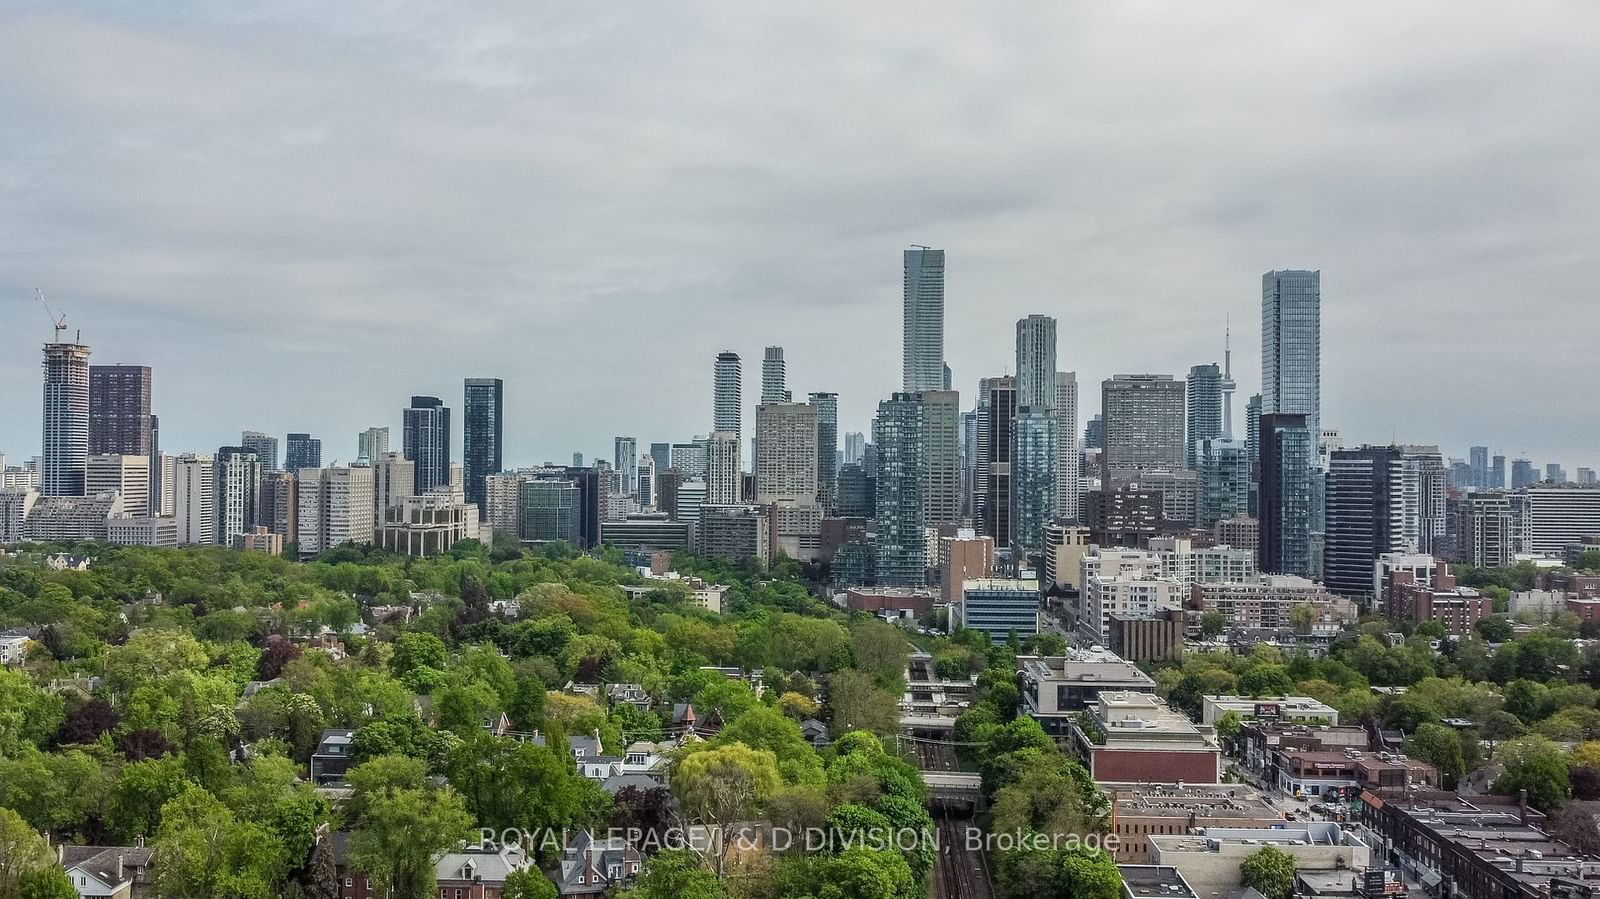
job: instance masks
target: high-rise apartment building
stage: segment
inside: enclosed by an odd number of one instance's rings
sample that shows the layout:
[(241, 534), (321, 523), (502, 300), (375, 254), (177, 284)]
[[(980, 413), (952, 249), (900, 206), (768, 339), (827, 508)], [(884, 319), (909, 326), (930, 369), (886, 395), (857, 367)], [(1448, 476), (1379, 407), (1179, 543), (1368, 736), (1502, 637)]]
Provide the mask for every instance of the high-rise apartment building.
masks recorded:
[(1262, 399), (1261, 394), (1255, 394), (1247, 401), (1246, 412), (1246, 432), (1245, 436), (1247, 452), (1253, 463), (1260, 458), (1260, 417), (1262, 413)]
[(570, 480), (532, 479), (522, 483), (521, 508), (522, 512), (521, 537), (523, 541), (537, 543), (563, 541), (577, 545), (582, 545), (581, 528), (582, 518), (580, 485)]
[(173, 459), (172, 489), (174, 513), (178, 527), (178, 541), (180, 545), (210, 545), (216, 542), (215, 471), (214, 459), (208, 454), (184, 454)]
[(1567, 483), (1567, 475), (1565, 469), (1558, 463), (1546, 463), (1544, 481), (1556, 484), (1563, 484)]
[(1103, 413), (1096, 413), (1087, 422), (1084, 429), (1083, 442), (1085, 449), (1100, 450), (1105, 449), (1105, 425)]
[(1442, 479), (1443, 465), (1422, 466), (1416, 455), (1399, 446), (1366, 446), (1333, 451), (1326, 486), (1326, 527), (1324, 547), (1324, 579), (1328, 589), (1338, 595), (1374, 601), (1372, 571), (1377, 559), (1387, 553), (1430, 553), (1435, 529), (1443, 525), (1424, 506), (1436, 500), (1440, 519), (1443, 515), (1443, 486), (1426, 483), (1436, 476)]
[(403, 411), (403, 450), (406, 456), (415, 463), (415, 481), (412, 494), (419, 495), (434, 487), (449, 484), (451, 437), (450, 411), (439, 398), (430, 396), (412, 396), (410, 406)]
[(261, 497), (258, 507), (258, 525), (281, 537), (285, 543), (297, 543), (299, 519), (297, 473), (285, 471), (262, 471)]
[(141, 455), (107, 454), (97, 454), (89, 456), (86, 477), (86, 495), (93, 496), (111, 492), (119, 493), (122, 498), (122, 514), (132, 517), (145, 517), (151, 514), (149, 492), (151, 478), (149, 457)]
[(1511, 461), (1511, 489), (1517, 489), (1529, 486), (1538, 482), (1539, 476), (1533, 462), (1525, 458), (1518, 458)]
[(1471, 446), (1469, 450), (1469, 458), (1468, 465), (1470, 486), (1481, 488), (1487, 487), (1490, 475), (1489, 460), (1489, 451), (1487, 446)]
[(1311, 525), (1312, 521), (1314, 439), (1304, 414), (1263, 414), (1260, 419), (1259, 557), (1261, 570), (1269, 574), (1289, 574), (1304, 577), (1312, 577)]
[(709, 437), (697, 437), (690, 443), (673, 443), (670, 449), (669, 466), (683, 471), (685, 480), (705, 481), (707, 477)]
[(863, 432), (848, 432), (844, 435), (843, 464), (853, 464), (858, 465), (862, 464), (866, 446), (866, 438)]
[(1224, 436), (1223, 407), (1223, 374), (1221, 368), (1214, 363), (1191, 366), (1186, 383), (1187, 405), (1186, 464), (1188, 468), (1198, 470), (1199, 466), (1198, 442)]
[(618, 476), (617, 491), (628, 496), (638, 497), (638, 442), (636, 437), (618, 436), (614, 438), (614, 455), (613, 464)]
[(214, 509), (216, 516), (216, 533), (214, 543), (223, 546), (232, 546), (234, 536), (252, 532), (258, 523), (262, 472), (260, 461), (254, 453), (241, 446), (225, 446), (218, 449), (214, 459), (213, 485), (215, 490)]
[(740, 440), (737, 432), (715, 431), (710, 437), (706, 445), (706, 477), (707, 491), (706, 504), (711, 505), (733, 505), (740, 503), (742, 491), (742, 471), (740, 459)]
[(649, 452), (655, 472), (659, 474), (672, 466), (671, 453), (671, 444), (663, 442), (654, 442), (649, 445)]
[(944, 357), (944, 286), (945, 250), (919, 246), (903, 251), (903, 392), (915, 392), (946, 389), (946, 369)]
[(817, 450), (816, 463), (818, 486), (818, 502), (826, 512), (837, 508), (837, 479), (839, 450), (837, 409), (838, 394), (829, 392), (812, 392), (808, 398), (809, 402), (817, 411)]
[(1221, 521), (1248, 516), (1250, 483), (1253, 461), (1249, 456), (1244, 441), (1219, 437), (1203, 439), (1197, 442), (1198, 492), (1195, 524), (1209, 528)]
[(982, 510), (982, 533), (993, 538), (996, 547), (1010, 547), (1013, 539), (1012, 521), (1013, 505), (1013, 423), (1018, 411), (1015, 377), (990, 377), (981, 382), (980, 389), (986, 397), (979, 407), (979, 470), (977, 474), (982, 490), (977, 500)]
[(1081, 521), (1081, 477), (1082, 453), (1078, 429), (1078, 388), (1075, 372), (1056, 372), (1056, 427), (1058, 444), (1056, 516), (1069, 521)]
[(924, 527), (938, 527), (960, 522), (960, 419), (961, 415), (959, 393), (952, 390), (929, 390), (918, 395), (923, 408), (921, 417), (922, 437), (921, 459), (926, 483), (924, 494)]
[(278, 469), (278, 438), (257, 431), (243, 431), (239, 445), (247, 451), (255, 454), (263, 471), (270, 471)]
[(1490, 489), (1504, 489), (1506, 485), (1506, 459), (1504, 455), (1496, 454), (1492, 458), (1488, 482), (1484, 485)]
[(742, 369), (740, 357), (731, 351), (723, 351), (716, 357), (714, 369), (713, 402), (713, 431), (731, 433), (737, 438), (742, 432)]
[(1017, 321), (1015, 328), (1015, 356), (1018, 406), (1042, 410), (1052, 409), (1056, 401), (1057, 322), (1053, 317), (1037, 314), (1032, 314)]
[(40, 491), (44, 497), (83, 496), (85, 492), (90, 440), (90, 347), (77, 343), (54, 342), (44, 345), (43, 414), (43, 446)]
[(285, 470), (296, 471), (302, 468), (317, 468), (322, 466), (322, 451), (321, 440), (306, 433), (288, 433), (285, 443)]
[(370, 465), (373, 472), (373, 518), (375, 526), (381, 526), (389, 510), (398, 506), (405, 497), (414, 495), (416, 479), (415, 464), (402, 453), (386, 452), (371, 460)]
[(818, 492), (817, 459), (818, 407), (808, 404), (786, 403), (764, 403), (757, 406), (755, 422), (756, 436), (760, 450), (755, 462), (756, 490), (755, 502), (759, 504), (784, 503), (796, 505), (815, 505)]
[(1266, 272), (1262, 277), (1262, 414), (1296, 414), (1305, 416), (1308, 429), (1313, 436), (1320, 434), (1320, 271), (1282, 270)]
[(298, 551), (303, 560), (347, 543), (363, 544), (372, 542), (374, 533), (373, 504), (373, 469), (366, 467), (303, 468), (298, 474)]
[(481, 516), (485, 510), (485, 483), (488, 476), (503, 470), (504, 382), (498, 378), (466, 378), (464, 383), (463, 426), (463, 491), (467, 501), (477, 506)]
[(1105, 447), (1102, 455), (1103, 477), (1108, 479), (1147, 469), (1179, 470), (1186, 465), (1185, 439), (1186, 393), (1184, 382), (1175, 381), (1171, 375), (1149, 374), (1118, 374), (1102, 383), (1102, 412), (1105, 423)]
[(1055, 518), (1059, 485), (1057, 475), (1059, 444), (1057, 429), (1058, 421), (1054, 409), (1019, 406), (1013, 425), (1011, 544), (1017, 558), (1041, 550), (1045, 527)]
[(885, 586), (925, 586), (928, 561), (925, 528), (927, 478), (925, 472), (923, 422), (924, 405), (916, 393), (898, 393), (881, 402), (873, 424), (873, 443), (879, 454), (875, 501), (876, 539), (874, 544), (877, 582)]
[[(151, 368), (143, 365), (90, 365), (89, 370), (89, 451), (91, 455), (153, 456), (156, 452), (151, 411)], [(128, 514), (126, 500), (123, 511)]]
[(386, 453), (390, 452), (390, 429), (386, 427), (372, 427), (358, 433), (358, 446), (357, 463), (369, 463)]
[(764, 352), (760, 400), (761, 404), (789, 403), (793, 397), (786, 385), (786, 368), (783, 346), (767, 346)]

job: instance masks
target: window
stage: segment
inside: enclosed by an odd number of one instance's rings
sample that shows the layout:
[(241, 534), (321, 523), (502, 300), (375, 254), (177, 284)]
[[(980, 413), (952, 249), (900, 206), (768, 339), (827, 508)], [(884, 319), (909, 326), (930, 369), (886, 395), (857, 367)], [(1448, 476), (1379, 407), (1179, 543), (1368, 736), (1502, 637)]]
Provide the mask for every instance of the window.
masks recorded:
[(353, 886), (353, 878), (347, 876), (344, 880), (344, 886), (349, 887)]

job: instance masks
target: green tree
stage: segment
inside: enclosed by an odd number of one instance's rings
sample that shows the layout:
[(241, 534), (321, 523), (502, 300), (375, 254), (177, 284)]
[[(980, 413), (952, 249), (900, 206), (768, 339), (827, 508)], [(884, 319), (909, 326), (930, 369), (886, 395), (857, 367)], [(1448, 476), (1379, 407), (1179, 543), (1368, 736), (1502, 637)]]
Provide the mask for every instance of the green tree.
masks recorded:
[(1242, 729), (1244, 718), (1237, 710), (1230, 710), (1218, 719), (1215, 726), (1217, 735), (1221, 738), (1230, 742), (1236, 740)]
[(1266, 846), (1249, 856), (1240, 866), (1241, 883), (1246, 887), (1255, 889), (1269, 899), (1290, 899), (1293, 893), (1297, 865), (1291, 855), (1273, 846)]
[(27, 746), (40, 747), (60, 728), (65, 716), (64, 704), (60, 697), (36, 687), (28, 675), (19, 670), (0, 667), (0, 756), (17, 755)]
[(506, 875), (501, 899), (557, 899), (558, 893), (555, 884), (535, 866)]
[(852, 652), (856, 668), (873, 676), (880, 685), (886, 687), (898, 684), (902, 679), (909, 643), (904, 630), (875, 618), (856, 624), (851, 631)]
[(1480, 618), (1474, 626), (1478, 633), (1486, 642), (1495, 644), (1504, 643), (1511, 639), (1513, 631), (1511, 624), (1506, 618), (1496, 617)]
[(1000, 899), (1116, 899), (1123, 894), (1122, 878), (1113, 860), (1103, 851), (1083, 849), (1033, 849), (1029, 848), (1001, 853), (996, 866)]
[(824, 779), (822, 764), (815, 750), (805, 738), (797, 723), (774, 708), (761, 706), (749, 710), (727, 725), (718, 736), (717, 744), (739, 743), (754, 748), (772, 751), (778, 761), (779, 769), (787, 783), (821, 785)]
[(832, 725), (835, 733), (843, 733), (855, 730), (864, 730), (883, 735), (893, 734), (898, 730), (900, 713), (898, 695), (881, 687), (871, 675), (845, 669), (834, 673), (830, 682), (829, 697), (832, 714)]
[(1465, 774), (1465, 763), (1462, 750), (1462, 743), (1457, 733), (1447, 726), (1436, 723), (1427, 723), (1419, 726), (1406, 741), (1405, 750), (1407, 755), (1435, 765), (1444, 777), (1446, 789), (1454, 789), (1459, 778)]
[(394, 899), (424, 899), (435, 893), (436, 883), (433, 859), (440, 853), (471, 836), (473, 821), (460, 797), (448, 788), (436, 791), (401, 788), (371, 799), (361, 825), (351, 833), (348, 856), (352, 866), (368, 873), (380, 895)]
[(29, 873), (53, 865), (54, 857), (47, 842), (20, 815), (8, 808), (0, 807), (0, 896), (12, 896), (17, 894), (21, 880)]
[(1203, 638), (1210, 641), (1221, 635), (1227, 627), (1227, 619), (1221, 612), (1209, 611), (1202, 614), (1200, 618), (1200, 631)]
[(136, 837), (151, 837), (157, 832), (165, 805), (183, 793), (192, 783), (185, 772), (181, 756), (168, 756), (128, 764), (123, 767), (111, 792), (107, 829), (129, 843)]
[(52, 865), (24, 873), (19, 880), (18, 896), (22, 899), (78, 899), (79, 894), (66, 872)]
[(629, 899), (727, 899), (728, 893), (722, 881), (713, 873), (704, 867), (692, 853), (686, 850), (665, 850), (651, 858), (634, 888), (622, 894)]
[(1294, 683), (1282, 665), (1258, 664), (1247, 669), (1239, 676), (1238, 688), (1245, 696), (1284, 696), (1294, 692)]
[(160, 895), (174, 899), (214, 899), (219, 896), (253, 899), (275, 895), (274, 887), (286, 869), (286, 857), (282, 845), (268, 832), (254, 823), (237, 820), (232, 812), (201, 786), (192, 785), (162, 808), (162, 823), (153, 845)]
[(461, 795), (479, 826), (497, 829), (518, 828), (526, 832), (566, 828), (582, 824), (610, 804), (608, 798), (597, 784), (571, 771), (567, 763), (546, 747), (530, 743), (521, 743), (480, 732), (450, 751), (445, 769), (452, 787)]
[(1494, 781), (1492, 788), (1494, 792), (1506, 795), (1518, 795), (1519, 791), (1526, 789), (1531, 804), (1548, 813), (1558, 810), (1571, 796), (1570, 774), (1565, 754), (1557, 744), (1542, 736), (1527, 736), (1510, 741), (1501, 746), (1497, 757), (1504, 765), (1503, 773)]

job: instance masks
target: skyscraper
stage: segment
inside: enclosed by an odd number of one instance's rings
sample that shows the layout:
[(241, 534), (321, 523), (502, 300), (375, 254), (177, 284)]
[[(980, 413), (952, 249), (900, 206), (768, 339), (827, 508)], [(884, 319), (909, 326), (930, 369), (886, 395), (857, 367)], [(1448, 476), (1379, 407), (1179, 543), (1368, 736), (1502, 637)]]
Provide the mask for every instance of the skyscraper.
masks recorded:
[(1483, 488), (1488, 486), (1490, 474), (1489, 463), (1489, 454), (1487, 446), (1471, 446), (1469, 450), (1469, 467), (1471, 486)]
[(1032, 408), (1042, 411), (1053, 409), (1056, 401), (1057, 322), (1053, 317), (1037, 314), (1032, 314), (1015, 322), (1015, 356), (1018, 406)]
[(843, 464), (862, 465), (866, 444), (866, 436), (861, 432), (847, 432), (844, 437)]
[(614, 440), (614, 466), (618, 474), (617, 491), (625, 495), (638, 496), (638, 458), (637, 437), (617, 436)]
[(1196, 506), (1196, 525), (1208, 528), (1220, 521), (1248, 516), (1250, 482), (1253, 463), (1247, 453), (1245, 441), (1220, 437), (1203, 439), (1197, 443), (1199, 493)]
[(1563, 484), (1567, 482), (1567, 475), (1565, 469), (1558, 463), (1547, 463), (1545, 469), (1545, 480), (1552, 483)]
[(1223, 373), (1217, 364), (1212, 363), (1192, 366), (1186, 382), (1187, 404), (1187, 433), (1185, 443), (1186, 467), (1198, 470), (1199, 460), (1198, 445), (1200, 441), (1224, 436), (1223, 409)]
[(1105, 424), (1105, 447), (1101, 457), (1106, 479), (1117, 476), (1130, 477), (1139, 471), (1153, 469), (1175, 470), (1185, 467), (1184, 437), (1186, 392), (1184, 383), (1173, 380), (1171, 375), (1143, 374), (1121, 374), (1102, 382), (1102, 412)]
[(363, 463), (370, 463), (390, 451), (390, 429), (386, 427), (372, 427), (361, 432), (358, 436), (358, 448), (357, 461)]
[(479, 507), (480, 515), (484, 512), (487, 475), (498, 473), (503, 469), (503, 380), (498, 378), (467, 378), (464, 382), (463, 456), (465, 498)]
[(276, 470), (278, 466), (278, 441), (276, 437), (255, 431), (243, 431), (239, 446), (256, 455), (262, 470), (267, 471)]
[(321, 440), (306, 433), (288, 433), (285, 445), (285, 469), (292, 471), (297, 471), (302, 468), (317, 468), (322, 466)]
[(649, 452), (657, 477), (673, 466), (671, 458), (671, 444), (663, 442), (654, 442), (649, 445)]
[(90, 365), (89, 370), (89, 452), (93, 455), (115, 454), (119, 455), (150, 456), (154, 454), (151, 414), (151, 368), (143, 365)]
[(45, 496), (83, 496), (85, 492), (90, 440), (90, 348), (86, 345), (58, 341), (44, 345), (43, 416), (43, 447), (40, 491)]
[(1079, 441), (1078, 424), (1078, 390), (1075, 372), (1056, 372), (1056, 427), (1058, 446), (1056, 516), (1069, 521), (1079, 521), (1081, 513), (1081, 473), (1082, 453)]
[(1246, 407), (1246, 429), (1245, 436), (1247, 451), (1253, 466), (1260, 458), (1260, 417), (1262, 413), (1262, 394), (1251, 395)]
[(918, 246), (903, 251), (903, 391), (910, 392), (944, 389), (946, 378), (944, 355), (944, 282), (945, 254), (943, 250)]
[(993, 538), (997, 547), (1010, 546), (1012, 542), (1013, 452), (1013, 422), (1018, 410), (1016, 399), (1016, 381), (1013, 376), (985, 378), (984, 384), (987, 399), (979, 409), (980, 416), (978, 440), (981, 471), (977, 472), (983, 487), (980, 499), (982, 507), (982, 533)]
[(761, 451), (755, 462), (756, 500), (758, 504), (780, 503), (815, 505), (818, 491), (817, 456), (818, 407), (807, 404), (785, 403), (762, 403), (756, 408), (756, 434)]
[(1518, 458), (1511, 461), (1511, 488), (1515, 489), (1528, 486), (1538, 482), (1539, 478), (1537, 471), (1533, 463), (1525, 458)]
[(1506, 485), (1506, 456), (1499, 454), (1492, 456), (1492, 463), (1490, 468), (1489, 479), (1485, 486), (1491, 489), (1504, 489)]
[(741, 361), (738, 354), (725, 350), (716, 357), (714, 370), (713, 431), (732, 433), (737, 438), (741, 433), (742, 410)]
[(1083, 440), (1085, 449), (1104, 450), (1105, 446), (1105, 425), (1103, 413), (1095, 413), (1085, 425)]
[(1042, 545), (1044, 529), (1054, 518), (1058, 501), (1057, 463), (1059, 446), (1057, 430), (1058, 420), (1053, 409), (1019, 406), (1013, 426), (1012, 484), (1013, 500), (1011, 544), (1019, 561), (1025, 553), (1040, 551)]
[(1307, 427), (1312, 435), (1320, 434), (1320, 271), (1283, 270), (1266, 272), (1262, 277), (1262, 414), (1305, 414)]
[(415, 482), (412, 495), (419, 495), (436, 486), (448, 485), (450, 481), (450, 452), (451, 440), (450, 411), (439, 398), (430, 396), (412, 396), (410, 406), (403, 411), (403, 450), (406, 456), (415, 463)]
[(241, 446), (224, 446), (219, 449), (214, 459), (213, 485), (215, 492), (213, 507), (216, 517), (215, 544), (225, 546), (232, 545), (234, 536), (250, 531), (259, 520), (259, 504), (261, 489), (262, 467), (256, 454)]
[(923, 468), (922, 402), (914, 393), (898, 393), (881, 402), (873, 424), (873, 443), (879, 452), (875, 502), (876, 538), (875, 542), (876, 578), (879, 584), (890, 586), (923, 586), (926, 582), (927, 560), (926, 539), (924, 535), (926, 478)]
[(730, 505), (739, 503), (741, 498), (741, 484), (740, 439), (735, 432), (717, 431), (712, 433), (706, 447), (706, 493), (705, 504), (710, 505)]
[(203, 454), (185, 454), (174, 459), (172, 482), (174, 503), (173, 507), (178, 527), (178, 542), (183, 545), (194, 544), (210, 545), (215, 543), (217, 530), (215, 507), (215, 470), (213, 457)]
[(144, 517), (151, 515), (149, 490), (150, 480), (150, 461), (149, 456), (117, 454), (92, 454), (88, 461), (86, 488), (86, 495), (93, 496), (109, 492), (118, 492), (122, 498), (122, 514), (132, 517)]
[(818, 502), (829, 513), (837, 507), (837, 478), (839, 449), (838, 438), (837, 409), (838, 394), (829, 392), (814, 392), (809, 395), (809, 403), (817, 409), (817, 447), (816, 464), (818, 484)]
[(957, 523), (960, 518), (960, 402), (958, 392), (951, 390), (929, 390), (918, 395), (917, 400), (922, 406), (919, 454), (924, 474), (925, 486), (923, 491), (925, 527), (937, 527)]
[(1324, 579), (1330, 591), (1340, 595), (1373, 600), (1373, 567), (1380, 554), (1392, 552), (1433, 553), (1445, 532), (1445, 468), (1436, 447), (1390, 445), (1337, 450), (1332, 453), (1326, 489), (1326, 524), (1324, 558)]
[(783, 346), (767, 346), (765, 350), (762, 371), (762, 385), (760, 402), (764, 404), (791, 402), (792, 395), (786, 386), (786, 370)]
[(1313, 457), (1315, 453), (1314, 439), (1304, 414), (1263, 414), (1260, 419), (1260, 477), (1259, 514), (1260, 536), (1259, 555), (1261, 571), (1271, 574), (1289, 574), (1304, 577), (1313, 577), (1311, 545)]

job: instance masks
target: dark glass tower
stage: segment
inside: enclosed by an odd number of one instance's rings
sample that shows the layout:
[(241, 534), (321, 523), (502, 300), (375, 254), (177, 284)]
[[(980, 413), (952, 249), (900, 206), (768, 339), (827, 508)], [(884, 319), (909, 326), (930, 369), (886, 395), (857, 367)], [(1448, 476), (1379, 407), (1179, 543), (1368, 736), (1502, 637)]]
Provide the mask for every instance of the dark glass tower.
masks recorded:
[(153, 456), (151, 402), (151, 368), (140, 365), (90, 365), (89, 373), (89, 453)]
[(403, 411), (403, 449), (405, 456), (415, 464), (414, 494), (419, 495), (436, 486), (450, 484), (450, 411), (439, 398), (430, 396), (413, 396), (409, 407)]
[(486, 507), (486, 477), (503, 471), (503, 380), (496, 378), (469, 378), (465, 380), (464, 395), (463, 461), (466, 499), (478, 505), (481, 513)]
[(1260, 419), (1259, 558), (1263, 573), (1312, 577), (1311, 540), (1314, 440), (1308, 425), (1308, 416), (1297, 414), (1263, 414)]
[(311, 437), (308, 433), (290, 433), (286, 436), (284, 469), (291, 471), (298, 471), (303, 468), (322, 468), (321, 439)]

